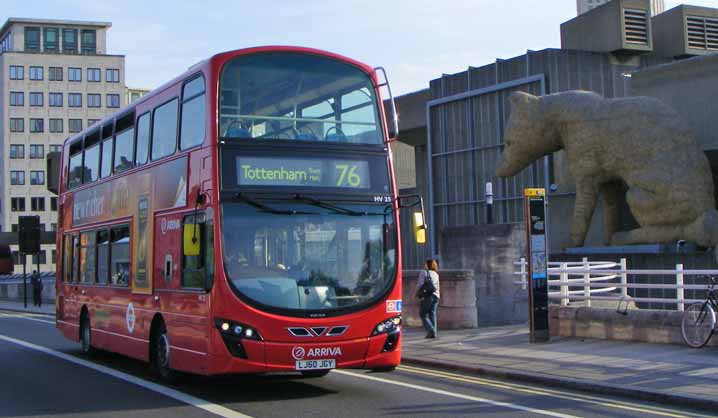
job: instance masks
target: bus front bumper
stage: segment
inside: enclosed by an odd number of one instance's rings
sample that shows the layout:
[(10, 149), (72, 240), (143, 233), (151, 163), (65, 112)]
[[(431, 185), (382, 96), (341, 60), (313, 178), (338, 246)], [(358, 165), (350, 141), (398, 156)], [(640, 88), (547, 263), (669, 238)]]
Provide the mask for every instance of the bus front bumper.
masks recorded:
[(382, 369), (396, 367), (401, 361), (401, 330), (391, 333), (350, 340), (326, 342), (312, 342), (306, 341), (282, 342), (243, 340), (242, 344), (246, 359), (232, 354), (219, 335), (214, 335), (213, 347), (216, 347), (210, 361), (209, 374), (265, 373), (270, 372), (297, 372), (300, 362), (311, 360), (334, 360), (335, 369)]

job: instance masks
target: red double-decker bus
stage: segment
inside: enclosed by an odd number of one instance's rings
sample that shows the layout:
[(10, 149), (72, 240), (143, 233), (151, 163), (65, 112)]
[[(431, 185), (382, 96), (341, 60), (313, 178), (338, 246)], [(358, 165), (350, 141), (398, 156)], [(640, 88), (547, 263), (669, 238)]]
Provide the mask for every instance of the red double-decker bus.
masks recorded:
[[(149, 362), (162, 377), (171, 378), (176, 370), (207, 375), (219, 374), (300, 371), (309, 375), (322, 375), (334, 368), (392, 369), (400, 362), (401, 334), (401, 273), (397, 197), (388, 142), (396, 133), (395, 117), (386, 122), (379, 88), (386, 86), (386, 75), (354, 60), (318, 50), (294, 47), (261, 47), (221, 53), (192, 67), (186, 73), (66, 141), (61, 155), (48, 157), (49, 186), (60, 195), (58, 214), (57, 327), (67, 338), (81, 342), (83, 351), (108, 350)], [(51, 179), (55, 165), (60, 165), (58, 180)]]

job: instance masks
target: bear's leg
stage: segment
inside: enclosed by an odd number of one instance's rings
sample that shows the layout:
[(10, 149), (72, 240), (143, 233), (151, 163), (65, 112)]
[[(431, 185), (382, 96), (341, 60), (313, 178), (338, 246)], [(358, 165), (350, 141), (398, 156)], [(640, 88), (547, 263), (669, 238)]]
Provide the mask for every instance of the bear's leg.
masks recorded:
[(601, 194), (605, 203), (604, 208), (604, 220), (606, 235), (606, 243), (609, 243), (614, 233), (618, 232), (620, 212), (620, 201), (623, 190), (622, 183), (620, 182), (609, 182), (601, 185)]
[(590, 223), (597, 201), (599, 193), (599, 187), (593, 179), (579, 179), (576, 184), (576, 196), (573, 220), (570, 237), (573, 247), (579, 247), (583, 245), (587, 234)]
[(660, 225), (658, 226), (648, 226), (613, 234), (611, 241), (611, 245), (626, 245), (639, 244), (662, 243), (674, 242), (682, 238), (684, 231), (683, 226), (676, 226)]

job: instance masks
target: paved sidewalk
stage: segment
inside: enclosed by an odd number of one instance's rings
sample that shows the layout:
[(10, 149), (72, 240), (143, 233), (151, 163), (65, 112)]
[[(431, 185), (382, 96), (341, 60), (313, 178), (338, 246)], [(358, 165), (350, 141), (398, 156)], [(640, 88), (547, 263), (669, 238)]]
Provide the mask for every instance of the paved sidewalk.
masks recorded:
[(25, 312), (55, 315), (55, 307), (53, 303), (43, 303), (42, 307), (39, 308), (32, 305), (32, 301), (31, 298), (28, 302), (27, 308), (25, 308), (23, 302), (0, 300), (0, 310), (7, 310), (21, 312)]
[(683, 346), (572, 338), (553, 337), (550, 343), (529, 344), (527, 325), (453, 331), (442, 331), (439, 339), (424, 339), (424, 330), (404, 328), (403, 362), (446, 368), (461, 371), (609, 394), (633, 396), (656, 401), (685, 404), (696, 407), (718, 408), (718, 347), (707, 347), (697, 350)]

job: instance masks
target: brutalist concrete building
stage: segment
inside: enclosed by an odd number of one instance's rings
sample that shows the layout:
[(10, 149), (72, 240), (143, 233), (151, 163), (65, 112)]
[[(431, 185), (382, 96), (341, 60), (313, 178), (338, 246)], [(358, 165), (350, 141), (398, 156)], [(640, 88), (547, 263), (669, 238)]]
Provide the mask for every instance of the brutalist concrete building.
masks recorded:
[[(412, 145), (416, 162), (416, 190), (424, 197), (429, 219), (431, 244), (417, 250), (411, 243), (409, 216), (403, 216), (404, 268), (417, 268), (426, 256), (438, 255), (446, 268), (469, 268), (477, 272), (496, 272), (499, 264), (504, 266), (500, 275), (511, 275), (512, 267), (505, 267), (521, 256), (524, 250), (523, 223), (523, 188), (542, 187), (549, 191), (550, 252), (561, 253), (568, 247), (568, 235), (576, 190), (560, 152), (536, 162), (516, 176), (503, 179), (494, 175), (503, 147), (503, 131), (509, 115), (508, 96), (518, 90), (541, 95), (573, 90), (589, 90), (610, 98), (640, 94), (658, 96), (669, 91), (658, 85), (679, 82), (672, 77), (660, 79), (673, 62), (685, 71), (702, 72), (707, 84), (718, 86), (718, 73), (708, 67), (717, 57), (709, 55), (718, 52), (718, 9), (680, 6), (651, 18), (649, 0), (614, 0), (561, 25), (562, 48), (530, 51), (523, 55), (440, 77), (429, 82), (429, 89), (398, 97), (397, 102), (400, 119), (400, 141)], [(667, 101), (688, 117), (708, 151), (718, 146), (714, 119), (707, 115), (714, 106), (702, 106), (700, 100), (714, 100), (715, 94), (707, 96), (709, 90), (697, 88), (692, 97)], [(599, 246), (605, 243), (600, 204), (595, 213), (586, 246)], [(492, 225), (487, 225), (486, 183), (493, 185)], [(707, 56), (687, 64), (686, 58)], [(685, 87), (675, 83), (675, 89), (688, 93)], [(687, 75), (686, 83), (691, 84), (695, 75)], [(508, 276), (503, 282), (512, 282)]]

